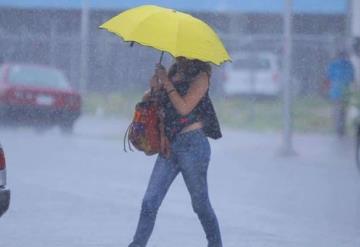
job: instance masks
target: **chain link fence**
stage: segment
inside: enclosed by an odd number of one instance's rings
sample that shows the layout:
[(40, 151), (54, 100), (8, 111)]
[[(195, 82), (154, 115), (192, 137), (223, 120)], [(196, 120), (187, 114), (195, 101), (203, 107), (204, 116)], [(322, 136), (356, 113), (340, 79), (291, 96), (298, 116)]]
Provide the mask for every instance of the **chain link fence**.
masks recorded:
[[(87, 90), (107, 92), (118, 90), (141, 89), (145, 88), (154, 68), (150, 65), (157, 63), (161, 52), (141, 46), (130, 47), (129, 43), (124, 43), (118, 38), (101, 30), (97, 30), (90, 35), (88, 45), (88, 75)], [(13, 33), (0, 29), (0, 48), (2, 59), (7, 62), (34, 63), (49, 64), (60, 68), (64, 70), (75, 87), (79, 87), (80, 75), (80, 33), (58, 33), (52, 29), (49, 35), (34, 32), (24, 29), (19, 32)], [(294, 35), (293, 43), (292, 68), (292, 76), (294, 80), (294, 89), (298, 95), (317, 94), (321, 88), (327, 63), (338, 49), (345, 46), (345, 38), (335, 34), (326, 35)], [(245, 51), (262, 52), (271, 52), (278, 55), (281, 63), (282, 36), (278, 34), (257, 35), (243, 34), (234, 35), (220, 34), (221, 37), (230, 53)], [(223, 67), (214, 67), (214, 80), (222, 80)], [(168, 55), (164, 62), (170, 64), (171, 59)]]

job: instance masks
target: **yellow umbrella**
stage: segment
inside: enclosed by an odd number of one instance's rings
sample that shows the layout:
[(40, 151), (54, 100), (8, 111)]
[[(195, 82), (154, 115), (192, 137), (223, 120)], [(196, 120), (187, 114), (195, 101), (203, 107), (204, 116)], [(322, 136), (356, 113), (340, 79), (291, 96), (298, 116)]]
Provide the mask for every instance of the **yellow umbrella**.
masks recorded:
[(183, 56), (189, 59), (198, 59), (205, 62), (210, 62), (219, 65), (224, 62), (231, 60), (229, 55), (216, 33), (204, 22), (188, 14), (171, 9), (150, 5), (144, 5), (139, 7), (133, 8), (123, 12), (104, 23), (100, 27), (121, 37), (124, 41), (135, 42), (161, 50), (169, 53), (175, 57)]

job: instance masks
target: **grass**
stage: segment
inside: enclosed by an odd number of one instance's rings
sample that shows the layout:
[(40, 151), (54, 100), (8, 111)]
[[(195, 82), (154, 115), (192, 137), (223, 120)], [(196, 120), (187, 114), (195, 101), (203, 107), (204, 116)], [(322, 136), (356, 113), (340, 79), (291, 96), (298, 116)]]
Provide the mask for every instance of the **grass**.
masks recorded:
[(85, 113), (92, 114), (102, 114), (106, 115), (119, 116), (128, 118), (132, 117), (135, 105), (142, 98), (142, 94), (138, 92), (128, 92), (126, 93), (113, 93), (107, 94), (93, 93), (89, 94), (84, 98), (83, 103), (83, 109)]
[[(240, 98), (228, 98), (214, 97), (213, 100), (220, 122), (225, 126), (256, 131), (278, 131), (282, 129), (283, 123), (282, 104), (281, 99), (262, 99), (256, 100)], [(296, 99), (293, 105), (293, 121), (295, 131), (302, 132), (318, 132), (322, 133), (331, 131), (331, 106), (327, 101), (320, 97), (315, 96)], [(117, 93), (113, 93), (105, 95), (97, 93), (87, 95), (84, 99), (84, 112), (93, 114), (100, 113), (106, 115), (112, 115), (119, 116), (131, 119), (135, 105), (141, 98), (142, 93), (136, 92)]]
[[(231, 127), (260, 131), (276, 131), (282, 129), (283, 123), (283, 114), (282, 103), (280, 99), (271, 99), (253, 100), (237, 98), (233, 98), (231, 99), (220, 99), (215, 102), (220, 121)], [(307, 98), (296, 99), (293, 105), (293, 123), (295, 131), (306, 132), (329, 132), (331, 129), (330, 105), (324, 100), (318, 97), (305, 97)]]

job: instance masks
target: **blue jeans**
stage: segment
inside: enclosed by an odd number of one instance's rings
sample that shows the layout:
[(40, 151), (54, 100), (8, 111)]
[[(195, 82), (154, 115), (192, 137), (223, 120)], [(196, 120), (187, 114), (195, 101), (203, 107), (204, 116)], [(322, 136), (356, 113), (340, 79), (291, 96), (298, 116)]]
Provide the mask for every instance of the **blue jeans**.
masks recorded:
[(207, 138), (201, 129), (178, 134), (171, 145), (171, 156), (167, 159), (159, 155), (154, 166), (146, 192), (143, 199), (140, 217), (135, 235), (133, 241), (128, 247), (145, 247), (153, 230), (157, 213), (160, 206), (170, 186), (178, 174), (181, 173), (191, 197), (192, 205), (194, 211), (197, 215), (205, 232), (208, 243), (208, 247), (222, 247), (221, 236), (217, 219), (209, 200), (207, 181), (207, 173), (211, 151), (209, 143)]

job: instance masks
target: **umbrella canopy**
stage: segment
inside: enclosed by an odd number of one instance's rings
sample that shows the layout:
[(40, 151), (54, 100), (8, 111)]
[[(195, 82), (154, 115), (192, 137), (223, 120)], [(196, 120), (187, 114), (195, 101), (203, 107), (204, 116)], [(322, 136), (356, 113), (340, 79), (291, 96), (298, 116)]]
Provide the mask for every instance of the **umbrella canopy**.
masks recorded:
[(177, 11), (172, 9), (164, 8), (152, 5), (146, 5), (134, 8), (123, 12), (104, 23), (99, 27), (120, 36), (125, 41), (136, 42), (143, 45), (152, 47), (169, 53), (175, 57), (183, 56), (189, 59), (198, 59), (205, 62), (210, 62), (219, 65), (226, 61), (230, 61), (230, 57), (216, 33), (204, 22), (188, 14)]

